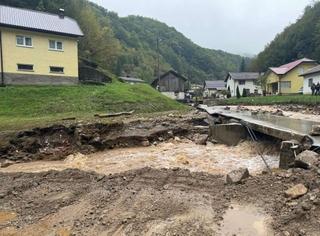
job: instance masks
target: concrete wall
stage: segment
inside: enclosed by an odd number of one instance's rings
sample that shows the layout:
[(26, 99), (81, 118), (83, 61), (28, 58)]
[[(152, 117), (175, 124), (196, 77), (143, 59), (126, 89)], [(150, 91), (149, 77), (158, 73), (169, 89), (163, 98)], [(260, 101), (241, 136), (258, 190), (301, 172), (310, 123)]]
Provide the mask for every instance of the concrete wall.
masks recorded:
[[(49, 34), (13, 29), (1, 27), (3, 43), (4, 72), (11, 74), (19, 74), (24, 75), (28, 80), (31, 78), (39, 78), (38, 75), (44, 76), (43, 81), (47, 80), (49, 78), (54, 78), (63, 77), (66, 79), (78, 77), (78, 44), (76, 38), (66, 37)], [(17, 46), (16, 41), (16, 35), (27, 36), (32, 38), (32, 47), (27, 47)], [(63, 50), (59, 51), (49, 50), (49, 40), (55, 40), (63, 42)], [(29, 72), (23, 71), (19, 71), (16, 64), (29, 64), (34, 66), (34, 70)], [(63, 67), (64, 69), (64, 73), (54, 73), (50, 72), (50, 66)], [(14, 80), (23, 82), (23, 78), (19, 76), (19, 80)], [(74, 79), (72, 79), (71, 83), (74, 83)], [(8, 82), (12, 76), (9, 76)], [(53, 81), (51, 83), (55, 83), (58, 81)], [(30, 80), (25, 83), (29, 84)]]
[(304, 94), (312, 94), (311, 87), (309, 87), (309, 79), (312, 79), (313, 81), (313, 83), (317, 84), (319, 82), (320, 84), (320, 73), (316, 73), (318, 74), (313, 74), (304, 76), (303, 93)]
[(5, 84), (10, 85), (74, 85), (78, 84), (78, 77), (55, 76), (51, 75), (52, 76), (28, 74), (9, 73), (5, 73)]

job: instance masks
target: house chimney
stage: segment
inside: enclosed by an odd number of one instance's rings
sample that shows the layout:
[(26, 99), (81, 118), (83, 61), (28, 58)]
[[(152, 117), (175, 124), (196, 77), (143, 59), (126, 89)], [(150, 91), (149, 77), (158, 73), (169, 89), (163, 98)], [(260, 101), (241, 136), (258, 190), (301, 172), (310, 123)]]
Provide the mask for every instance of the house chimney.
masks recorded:
[(59, 17), (62, 19), (64, 19), (65, 14), (65, 10), (62, 8), (60, 8), (59, 11)]

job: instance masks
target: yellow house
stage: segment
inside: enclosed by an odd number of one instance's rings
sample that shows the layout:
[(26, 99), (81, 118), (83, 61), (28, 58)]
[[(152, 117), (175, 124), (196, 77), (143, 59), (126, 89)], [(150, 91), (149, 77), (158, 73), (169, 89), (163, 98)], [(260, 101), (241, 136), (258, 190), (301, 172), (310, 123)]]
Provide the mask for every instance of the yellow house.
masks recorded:
[(0, 62), (1, 84), (78, 84), (78, 38), (84, 36), (79, 26), (75, 20), (64, 16), (64, 10), (60, 8), (60, 14), (53, 14), (30, 10), (4, 6), (0, 6)]
[(304, 58), (299, 60), (283, 65), (279, 67), (270, 67), (266, 75), (267, 76), (266, 81), (266, 89), (267, 93), (272, 94), (297, 94), (303, 92), (303, 77), (299, 76), (309, 69), (314, 67), (318, 65), (316, 61), (306, 58)]

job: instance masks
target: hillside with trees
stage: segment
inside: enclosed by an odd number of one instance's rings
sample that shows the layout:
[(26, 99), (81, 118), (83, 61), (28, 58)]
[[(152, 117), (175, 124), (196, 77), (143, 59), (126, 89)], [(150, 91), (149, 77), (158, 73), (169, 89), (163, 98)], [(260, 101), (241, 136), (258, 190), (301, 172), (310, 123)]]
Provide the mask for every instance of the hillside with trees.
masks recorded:
[(188, 77), (191, 81), (200, 83), (207, 79), (222, 79), (228, 71), (238, 71), (242, 60), (240, 56), (235, 55), (218, 50), (205, 49), (195, 44), (174, 28), (155, 20), (148, 18), (136, 16), (120, 17), (117, 14), (86, 0), (0, 0), (0, 4), (18, 7), (28, 8), (57, 13), (59, 8), (64, 8), (67, 15), (77, 20), (86, 36), (79, 41), (79, 51), (80, 57), (93, 61), (97, 63), (104, 68), (117, 75), (127, 75), (139, 77), (149, 82), (153, 80), (157, 73), (158, 55), (157, 38), (159, 42), (160, 67), (161, 73), (171, 68)]
[(268, 67), (277, 66), (288, 63), (288, 62), (305, 57), (320, 61), (320, 2), (313, 3), (313, 5), (306, 7), (305, 11), (302, 17), (295, 23), (286, 28), (282, 33), (278, 34), (274, 40), (270, 44), (266, 46), (265, 50), (259, 54), (255, 60), (254, 59), (251, 66), (253, 70), (258, 71), (266, 71)]

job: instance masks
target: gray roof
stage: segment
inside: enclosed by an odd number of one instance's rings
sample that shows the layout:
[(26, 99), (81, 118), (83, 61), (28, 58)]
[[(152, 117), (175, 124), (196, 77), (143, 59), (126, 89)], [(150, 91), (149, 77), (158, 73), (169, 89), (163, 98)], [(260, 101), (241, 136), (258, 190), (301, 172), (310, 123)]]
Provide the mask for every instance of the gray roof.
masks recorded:
[(11, 7), (0, 5), (0, 26), (30, 30), (42, 32), (58, 34), (72, 36), (74, 37), (83, 36), (83, 33), (80, 28), (78, 24), (74, 19), (67, 17), (62, 18), (58, 15), (37, 11), (25, 9)]
[(141, 79), (130, 77), (120, 77), (120, 81), (121, 80), (124, 82), (139, 83), (145, 83), (145, 81)]
[(315, 67), (314, 67), (306, 71), (305, 73), (301, 74), (301, 76), (309, 75), (317, 73), (320, 73), (320, 65)]
[(252, 72), (240, 72), (238, 73), (229, 73), (227, 79), (229, 76), (234, 80), (256, 80), (260, 77), (260, 73)]
[(217, 81), (205, 81), (205, 86), (207, 89), (211, 89), (226, 90), (226, 83), (224, 81), (220, 80), (215, 80)]

